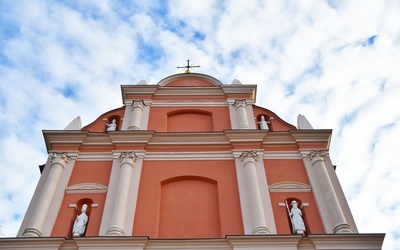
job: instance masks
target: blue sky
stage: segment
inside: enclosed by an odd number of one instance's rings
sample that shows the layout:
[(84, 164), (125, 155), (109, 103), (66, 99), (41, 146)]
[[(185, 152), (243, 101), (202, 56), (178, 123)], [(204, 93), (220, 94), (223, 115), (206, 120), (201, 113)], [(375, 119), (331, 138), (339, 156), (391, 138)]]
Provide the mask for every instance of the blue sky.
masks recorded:
[(315, 128), (333, 128), (333, 135), (330, 154), (360, 231), (364, 233), (375, 232), (387, 233), (384, 249), (393, 249), (400, 245), (400, 205), (400, 164), (396, 158), (400, 150), (397, 140), (400, 136), (400, 109), (396, 106), (400, 93), (400, 14), (400, 1), (343, 1), (322, 1), (318, 0), (296, 1), (210, 1), (118, 1), (102, 0), (92, 1), (0, 0), (0, 123), (0, 172), (0, 225), (5, 236), (15, 236), (39, 177), (38, 165), (45, 163), (47, 155), (41, 131), (63, 129), (76, 116), (80, 115), (85, 126), (102, 113), (121, 106), (120, 84), (135, 84), (142, 79), (153, 85), (168, 75), (183, 72), (175, 67), (186, 65), (186, 58), (202, 67), (194, 71), (213, 76), (227, 84), (236, 78), (245, 84), (258, 84), (257, 105), (268, 108), (295, 126), (297, 114), (304, 114)]

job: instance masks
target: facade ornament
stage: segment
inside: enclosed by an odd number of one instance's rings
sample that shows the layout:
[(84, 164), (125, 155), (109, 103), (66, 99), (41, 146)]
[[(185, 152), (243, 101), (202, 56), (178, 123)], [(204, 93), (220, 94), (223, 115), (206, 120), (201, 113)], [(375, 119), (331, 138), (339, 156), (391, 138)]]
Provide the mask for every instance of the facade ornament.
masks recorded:
[(63, 167), (67, 166), (65, 165), (72, 159), (66, 154), (68, 153), (62, 152), (64, 153), (59, 153), (53, 152), (50, 156), (49, 154), (49, 158), (52, 159), (51, 167), (52, 166), (55, 164), (59, 164)]
[(121, 163), (125, 163), (124, 162), (132, 160), (133, 162), (137, 162), (136, 161), (138, 158), (134, 152), (122, 152), (119, 158), (119, 160)]
[(143, 100), (133, 100), (133, 101), (131, 106), (133, 111), (135, 108), (141, 108), (139, 109), (143, 110), (145, 105), (144, 104)]
[(247, 158), (252, 158), (256, 161), (257, 161), (259, 157), (258, 156), (257, 152), (255, 151), (243, 151), (241, 155), (239, 157), (240, 160), (243, 161)]
[(259, 125), (261, 130), (267, 130), (269, 129), (268, 126), (273, 118), (270, 118), (268, 122), (267, 120), (266, 122), (265, 117), (263, 114), (261, 117), (261, 121), (256, 123), (260, 124)]
[(325, 150), (313, 150), (306, 156), (309, 160), (313, 160), (315, 157), (319, 157), (323, 159), (321, 160), (325, 160), (326, 155)]
[(145, 104), (144, 104), (143, 100), (133, 100), (131, 107), (132, 109), (132, 115), (130, 123), (130, 125), (128, 128), (128, 130), (140, 130), (140, 126), (142, 118), (142, 114), (144, 109)]
[(236, 99), (234, 103), (233, 102), (233, 106), (237, 109), (240, 107), (244, 107), (244, 109), (247, 105), (246, 99)]
[(106, 122), (107, 130), (105, 131), (116, 131), (117, 126), (116, 121), (114, 118), (110, 124), (109, 125), (106, 120)]
[(298, 202), (295, 200), (294, 199), (291, 203), (292, 208), (291, 208), (290, 212), (288, 206), (286, 201), (285, 200), (286, 204), (291, 222), (292, 226), (292, 232), (295, 234), (304, 234), (306, 230), (304, 221), (302, 217), (302, 212), (298, 206)]
[(85, 232), (88, 220), (88, 217), (86, 213), (87, 209), (87, 204), (84, 204), (81, 209), (81, 214), (77, 216), (77, 217), (75, 220), (72, 231), (73, 236), (76, 237), (82, 236)]

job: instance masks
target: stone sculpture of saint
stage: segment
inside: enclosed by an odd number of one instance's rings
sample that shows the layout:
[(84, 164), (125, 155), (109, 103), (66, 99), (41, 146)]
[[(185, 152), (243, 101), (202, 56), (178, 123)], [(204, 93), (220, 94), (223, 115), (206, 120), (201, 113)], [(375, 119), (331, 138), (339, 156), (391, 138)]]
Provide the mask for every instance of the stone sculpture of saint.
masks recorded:
[(85, 203), (82, 207), (81, 212), (81, 214), (76, 217), (78, 218), (76, 218), (73, 226), (72, 233), (74, 237), (78, 236), (82, 236), (84, 234), (88, 220), (88, 217), (86, 213), (87, 209), (87, 205)]
[(293, 233), (299, 234), (303, 234), (305, 231), (306, 230), (304, 222), (302, 217), (302, 213), (300, 209), (298, 207), (298, 202), (295, 200), (294, 199), (291, 203), (292, 207), (290, 211), (290, 215), (292, 224)]
[(106, 121), (107, 131), (116, 131), (116, 126), (117, 128), (116, 121), (114, 118), (110, 124), (109, 125)]
[(264, 116), (262, 115), (261, 117), (261, 121), (260, 122), (256, 122), (260, 125), (260, 129), (264, 130), (268, 130), (268, 123), (270, 123), (266, 121)]

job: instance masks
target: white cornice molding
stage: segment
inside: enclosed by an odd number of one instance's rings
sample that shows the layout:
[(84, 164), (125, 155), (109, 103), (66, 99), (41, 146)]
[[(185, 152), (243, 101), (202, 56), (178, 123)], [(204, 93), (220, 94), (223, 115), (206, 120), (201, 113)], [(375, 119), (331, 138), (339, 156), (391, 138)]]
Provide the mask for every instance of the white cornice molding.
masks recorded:
[(106, 193), (108, 189), (108, 187), (104, 185), (95, 183), (82, 183), (73, 185), (67, 187), (65, 191), (68, 194), (76, 194), (95, 193)]
[(311, 186), (303, 183), (291, 181), (283, 181), (285, 182), (281, 182), (270, 185), (269, 188), (270, 192), (311, 192), (312, 189)]
[(263, 159), (302, 159), (302, 156), (299, 151), (265, 151)]
[(233, 160), (234, 158), (232, 152), (210, 152), (204, 151), (206, 152), (147, 152), (144, 157), (144, 160), (156, 161), (157, 160)]
[(152, 106), (153, 107), (183, 107), (187, 108), (194, 107), (206, 107), (210, 106), (213, 107), (218, 106), (225, 107), (223, 106), (228, 106), (228, 104), (225, 100), (221, 101), (210, 101), (206, 100), (202, 101), (172, 101), (156, 100), (158, 101), (153, 101)]
[(111, 161), (113, 160), (112, 153), (110, 152), (80, 152), (77, 158), (77, 161)]

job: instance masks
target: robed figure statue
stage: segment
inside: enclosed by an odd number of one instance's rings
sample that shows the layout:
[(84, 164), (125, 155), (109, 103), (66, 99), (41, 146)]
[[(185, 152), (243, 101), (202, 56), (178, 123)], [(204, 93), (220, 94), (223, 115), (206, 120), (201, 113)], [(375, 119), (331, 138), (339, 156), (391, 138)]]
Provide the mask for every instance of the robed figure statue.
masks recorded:
[(87, 209), (87, 204), (82, 205), (81, 214), (77, 216), (77, 217), (75, 220), (72, 231), (73, 236), (81, 236), (84, 234), (88, 220), (88, 217), (86, 213)]

